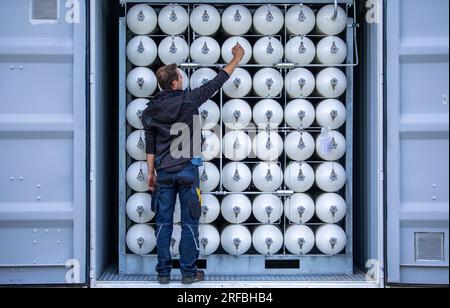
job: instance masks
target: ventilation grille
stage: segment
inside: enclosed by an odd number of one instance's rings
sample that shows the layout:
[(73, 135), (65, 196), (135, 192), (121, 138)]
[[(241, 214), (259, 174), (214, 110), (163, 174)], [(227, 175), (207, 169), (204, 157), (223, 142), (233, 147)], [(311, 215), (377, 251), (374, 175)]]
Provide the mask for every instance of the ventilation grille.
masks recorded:
[(31, 19), (37, 21), (56, 21), (58, 18), (58, 4), (59, 0), (31, 0)]
[(415, 257), (416, 261), (439, 262), (444, 262), (444, 233), (415, 233)]

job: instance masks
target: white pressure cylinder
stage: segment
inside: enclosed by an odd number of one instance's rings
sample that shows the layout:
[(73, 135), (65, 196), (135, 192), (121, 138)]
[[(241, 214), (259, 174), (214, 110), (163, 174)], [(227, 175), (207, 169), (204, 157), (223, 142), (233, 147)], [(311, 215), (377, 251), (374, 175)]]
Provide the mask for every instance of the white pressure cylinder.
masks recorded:
[(221, 207), (221, 213), (224, 219), (228, 222), (234, 224), (240, 224), (246, 222), (249, 218), (252, 212), (252, 204), (249, 198), (243, 194), (230, 194), (225, 197), (222, 202)]
[(289, 40), (286, 45), (285, 50), (285, 55), (288, 62), (297, 64), (302, 65), (307, 65), (312, 63), (316, 55), (316, 48), (312, 40), (306, 37), (302, 36), (296, 36)]
[(128, 106), (126, 111), (126, 115), (128, 123), (134, 128), (137, 129), (143, 129), (144, 127), (142, 121), (143, 114), (148, 105), (149, 101), (148, 99), (134, 99)]
[(301, 4), (290, 7), (286, 14), (285, 22), (288, 32), (294, 35), (306, 35), (310, 33), (314, 28), (316, 24), (316, 19), (314, 11), (309, 7), (305, 5)]
[(255, 62), (262, 65), (271, 66), (278, 63), (282, 63), (284, 52), (284, 48), (282, 44), (279, 39), (274, 37), (268, 36), (259, 39), (253, 47), (253, 55)]
[(322, 127), (325, 127), (331, 129), (338, 129), (344, 125), (346, 121), (347, 115), (347, 111), (345, 105), (339, 101), (335, 99), (328, 99), (321, 102), (316, 108), (316, 116), (318, 124)]
[(242, 192), (246, 190), (250, 186), (252, 178), (251, 172), (248, 166), (243, 163), (235, 162), (226, 165), (223, 169), (223, 184), (226, 190), (233, 192)]
[(158, 18), (158, 23), (160, 28), (163, 33), (170, 35), (178, 35), (183, 33), (187, 30), (189, 23), (189, 17), (187, 12), (185, 8), (179, 5), (175, 4), (170, 4), (163, 8), (160, 12)]
[(196, 39), (192, 44), (190, 50), (190, 54), (192, 62), (203, 65), (213, 65), (218, 63), (221, 53), (221, 49), (217, 41), (210, 37), (204, 36)]
[(223, 106), (222, 111), (223, 121), (225, 125), (228, 129), (236, 130), (240, 130), (244, 129), (248, 127), (252, 119), (252, 110), (249, 104), (245, 101), (241, 99), (234, 99), (229, 101)]
[(326, 68), (317, 74), (316, 81), (316, 86), (318, 93), (322, 96), (326, 98), (337, 98), (344, 94), (347, 88), (347, 78), (345, 74), (339, 69), (335, 68)]
[(295, 192), (299, 193), (303, 193), (311, 189), (314, 184), (315, 176), (313, 168), (309, 164), (301, 162), (294, 162), (289, 165), (285, 171), (284, 178), (285, 176), (285, 182), (288, 187)]
[(286, 91), (291, 98), (301, 98), (310, 96), (313, 92), (316, 84), (314, 76), (309, 70), (302, 68), (297, 68), (292, 70), (286, 75), (285, 82)]
[(327, 65), (335, 65), (344, 63), (347, 58), (347, 44), (340, 38), (336, 36), (329, 36), (324, 38), (318, 43), (317, 48), (317, 58), (320, 63)]
[(339, 6), (337, 8), (337, 12), (334, 5), (330, 4), (325, 6), (320, 9), (316, 16), (317, 22), (316, 22), (318, 30), (322, 33), (329, 35), (335, 35), (339, 34), (344, 31), (347, 25), (347, 15), (344, 9)]
[(134, 69), (128, 74), (126, 82), (128, 91), (131, 94), (135, 97), (140, 98), (146, 98), (154, 94), (157, 88), (157, 81), (156, 76), (153, 71), (147, 68), (139, 67)]
[(342, 134), (337, 131), (326, 131), (326, 129), (323, 133), (319, 134), (316, 140), (316, 152), (319, 157), (324, 160), (329, 161), (337, 161), (345, 155), (346, 151), (347, 144), (346, 139)]
[(219, 138), (214, 132), (210, 131), (202, 131), (202, 155), (203, 161), (207, 162), (219, 157), (220, 151), (220, 142)]
[(253, 142), (253, 151), (258, 158), (263, 161), (274, 161), (278, 159), (281, 155), (283, 151), (283, 141), (281, 137), (278, 133), (270, 131), (265, 131), (258, 133)]
[(343, 220), (346, 215), (347, 206), (345, 200), (339, 195), (335, 193), (324, 193), (319, 196), (316, 200), (316, 214), (319, 219), (325, 223), (334, 224), (338, 223)]
[(237, 68), (231, 76), (229, 80), (225, 83), (223, 87), (223, 91), (225, 95), (231, 98), (242, 98), (248, 95), (252, 88), (252, 78), (250, 74), (247, 70), (241, 68)]
[(144, 224), (149, 222), (155, 217), (155, 213), (151, 209), (151, 204), (152, 198), (150, 194), (146, 193), (136, 193), (131, 196), (128, 200), (126, 204), (126, 210), (128, 218), (135, 223), (140, 224)]
[(308, 128), (314, 123), (315, 117), (315, 110), (313, 106), (309, 101), (302, 99), (297, 99), (292, 101), (286, 106), (285, 111), (285, 118), (287, 123), (291, 128), (298, 129), (303, 129)]
[(284, 239), (281, 230), (277, 226), (271, 225), (261, 225), (256, 228), (253, 233), (252, 240), (253, 246), (260, 254), (269, 256), (274, 255), (282, 248)]
[(313, 199), (309, 195), (302, 193), (296, 193), (290, 197), (285, 200), (284, 205), (284, 209), (285, 215), (288, 220), (291, 224), (305, 224), (309, 222), (313, 218), (315, 211), (315, 205)]
[(177, 36), (168, 36), (162, 40), (158, 48), (158, 55), (162, 63), (166, 65), (175, 64), (180, 64), (186, 62), (189, 56), (189, 47), (185, 39)]
[(252, 57), (253, 52), (252, 47), (250, 43), (246, 38), (238, 36), (234, 36), (229, 38), (223, 43), (222, 48), (222, 52), (221, 50), (223, 60), (227, 64), (231, 62), (233, 58), (232, 50), (238, 43), (244, 50), (245, 54), (243, 58), (239, 63), (239, 65), (244, 65), (249, 63)]
[(202, 129), (209, 130), (214, 129), (218, 123), (220, 119), (220, 109), (217, 104), (213, 101), (209, 100), (203, 104), (199, 109), (199, 113), (202, 127)]
[(126, 241), (128, 249), (134, 254), (139, 255), (146, 255), (153, 251), (156, 246), (156, 241), (155, 230), (151, 227), (147, 225), (143, 224), (138, 224), (131, 227), (128, 231), (126, 237)]
[(156, 30), (158, 17), (154, 9), (146, 4), (140, 4), (132, 6), (127, 15), (127, 23), (128, 27), (134, 34), (139, 35), (147, 35), (152, 33)]
[(284, 116), (284, 112), (282, 106), (276, 101), (272, 99), (264, 99), (256, 104), (253, 110), (253, 118), (254, 122), (259, 128), (264, 129), (268, 128), (272, 129), (276, 129), (282, 124)]
[(214, 6), (206, 4), (202, 4), (197, 6), (192, 10), (190, 18), (190, 23), (193, 31), (200, 35), (209, 36), (213, 35), (219, 30), (221, 23), (221, 17), (219, 12)]
[(285, 142), (285, 152), (289, 158), (295, 161), (305, 161), (309, 159), (314, 153), (315, 147), (315, 142), (313, 138), (310, 133), (303, 131), (294, 131), (287, 136)]
[(127, 57), (133, 65), (143, 67), (152, 65), (155, 61), (157, 57), (157, 46), (153, 39), (149, 37), (145, 36), (137, 36), (132, 38), (127, 45)]
[(255, 12), (253, 18), (253, 24), (257, 33), (264, 35), (273, 35), (279, 33), (282, 29), (284, 25), (284, 15), (280, 8), (276, 6), (270, 4), (266, 4), (258, 8)]
[(280, 166), (276, 163), (272, 162), (261, 162), (254, 168), (252, 177), (253, 179), (253, 183), (258, 190), (264, 192), (273, 192), (279, 189), (283, 181), (283, 173)]
[(269, 224), (273, 224), (277, 222), (281, 219), (283, 212), (283, 206), (282, 202), (280, 198), (272, 194), (261, 194), (256, 197), (253, 202), (253, 214), (258, 221), (262, 223)]
[(254, 76), (253, 81), (253, 88), (256, 94), (260, 97), (267, 98), (271, 98), (276, 97), (280, 95), (282, 90), (283, 90), (284, 82), (283, 78), (281, 74), (278, 70), (271, 68), (263, 68), (257, 72)]
[(126, 146), (128, 155), (133, 159), (139, 161), (146, 161), (147, 157), (146, 150), (145, 130), (137, 130), (129, 135), (126, 142)]
[(308, 226), (302, 225), (293, 225), (288, 228), (285, 233), (284, 239), (285, 245), (289, 252), (295, 255), (301, 255), (299, 256), (305, 255), (311, 252), (314, 247), (315, 243), (315, 236), (313, 231)]
[(221, 243), (223, 248), (228, 254), (237, 256), (245, 254), (250, 248), (252, 243), (252, 236), (250, 232), (247, 227), (240, 225), (231, 225), (226, 227), (223, 231), (221, 235)]
[(148, 171), (147, 162), (139, 161), (132, 164), (128, 169), (126, 174), (127, 184), (133, 191), (138, 192), (147, 192), (149, 189), (147, 181), (148, 177)]
[(213, 254), (216, 252), (220, 245), (221, 240), (220, 239), (220, 235), (217, 229), (217, 228), (212, 225), (203, 224), (205, 225), (199, 225), (199, 235), (200, 251), (200, 255), (204, 256), (208, 256)]
[(252, 25), (253, 21), (252, 15), (250, 11), (244, 6), (240, 5), (232, 5), (227, 8), (223, 13), (222, 18), (222, 26), (225, 32), (231, 35), (242, 35), (247, 33), (250, 29)]
[(316, 242), (317, 247), (323, 254), (331, 256), (336, 255), (343, 251), (346, 246), (346, 235), (344, 230), (340, 226), (332, 224), (328, 224), (319, 227), (315, 232)]
[(317, 186), (322, 190), (326, 192), (337, 192), (345, 186), (346, 182), (346, 172), (342, 165), (338, 163), (334, 162), (327, 162), (320, 164), (316, 170), (316, 178)]
[(228, 132), (223, 139), (223, 153), (226, 158), (233, 161), (240, 161), (244, 160), (249, 157), (252, 149), (252, 143), (251, 139), (247, 133), (237, 130)]
[(202, 194), (202, 211), (200, 219), (200, 223), (203, 224), (208, 224), (212, 223), (217, 220), (220, 214), (221, 207), (219, 202), (217, 198), (213, 195), (209, 194)]
[(201, 165), (199, 168), (200, 182), (200, 188), (203, 193), (206, 193), (211, 192), (215, 190), (219, 184), (220, 180), (220, 174), (219, 170), (214, 164), (207, 162), (205, 162), (202, 167)]

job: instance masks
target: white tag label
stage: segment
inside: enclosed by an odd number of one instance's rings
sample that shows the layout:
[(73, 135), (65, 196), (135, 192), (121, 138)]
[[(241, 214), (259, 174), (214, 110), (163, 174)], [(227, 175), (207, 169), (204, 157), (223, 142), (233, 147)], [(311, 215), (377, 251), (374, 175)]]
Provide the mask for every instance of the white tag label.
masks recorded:
[(332, 140), (329, 128), (322, 128), (322, 131), (320, 136), (321, 140), (320, 139), (321, 149), (321, 155), (325, 155), (330, 153), (332, 150), (332, 145), (331, 147)]

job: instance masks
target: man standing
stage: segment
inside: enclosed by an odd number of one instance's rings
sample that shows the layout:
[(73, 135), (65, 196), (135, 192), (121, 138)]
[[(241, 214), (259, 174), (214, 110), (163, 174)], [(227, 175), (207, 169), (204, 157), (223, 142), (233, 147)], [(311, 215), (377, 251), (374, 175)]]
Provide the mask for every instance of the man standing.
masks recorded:
[(198, 117), (198, 109), (220, 89), (229, 78), (245, 55), (244, 49), (238, 43), (232, 50), (234, 58), (229, 65), (219, 72), (216, 78), (197, 89), (183, 91), (183, 76), (179, 73), (176, 65), (170, 65), (160, 68), (157, 73), (158, 82), (162, 90), (149, 104), (143, 115), (143, 122), (146, 134), (148, 173), (148, 185), (153, 193), (152, 204), (152, 209), (156, 214), (158, 264), (156, 268), (159, 283), (164, 284), (170, 283), (170, 275), (172, 268), (172, 261), (170, 249), (173, 226), (173, 216), (177, 195), (179, 195), (181, 206), (182, 235), (180, 243), (180, 267), (183, 284), (190, 284), (204, 280), (204, 272), (198, 270), (196, 265), (199, 255), (198, 227), (201, 214), (201, 193), (199, 187), (199, 176), (198, 167), (202, 165), (201, 156), (201, 135), (194, 131), (195, 122)]

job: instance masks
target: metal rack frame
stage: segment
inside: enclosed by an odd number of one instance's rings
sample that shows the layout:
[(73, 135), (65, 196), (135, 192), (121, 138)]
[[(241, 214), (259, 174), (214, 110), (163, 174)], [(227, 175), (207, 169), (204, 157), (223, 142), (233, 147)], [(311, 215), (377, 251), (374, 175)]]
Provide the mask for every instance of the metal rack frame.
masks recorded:
[[(238, 257), (229, 255), (212, 255), (205, 258), (207, 265), (206, 274), (223, 275), (239, 275), (246, 274), (251, 275), (298, 274), (302, 275), (319, 274), (338, 274), (353, 275), (353, 194), (352, 190), (353, 180), (353, 69), (359, 63), (354, 19), (349, 19), (346, 34), (348, 50), (348, 55), (346, 64), (331, 66), (344, 68), (348, 81), (346, 96), (347, 117), (346, 128), (347, 150), (345, 158), (345, 166), (347, 174), (347, 180), (345, 188), (345, 197), (347, 204), (347, 211), (345, 221), (345, 229), (347, 237), (347, 245), (344, 253), (334, 256), (329, 256), (317, 254), (298, 256), (287, 253), (284, 243), (282, 253), (273, 256), (255, 255), (243, 255)], [(125, 208), (127, 199), (132, 193), (126, 182), (126, 171), (132, 161), (126, 153), (126, 138), (132, 130), (126, 120), (126, 108), (132, 98), (126, 89), (126, 75), (132, 66), (126, 59), (126, 48), (129, 36), (126, 24), (126, 18), (120, 18), (119, 23), (120, 30), (119, 45), (119, 150), (119, 272), (123, 274), (134, 274), (153, 275), (157, 260), (156, 255), (140, 256), (128, 253), (125, 240), (127, 230), (131, 224), (127, 217)], [(222, 171), (224, 166), (223, 145), (221, 141), (220, 148), (220, 189), (209, 194), (220, 196), (235, 193), (223, 191), (223, 175)], [(299, 267), (285, 269), (277, 268), (271, 269), (267, 268), (267, 262), (298, 261)], [(288, 63), (273, 66), (286, 74), (289, 70), (296, 67), (330, 67), (330, 65), (315, 64), (298, 66)], [(202, 67), (222, 67), (226, 64), (220, 64), (209, 66), (187, 63), (183, 66), (189, 75), (196, 69)], [(276, 192), (268, 192), (284, 198), (292, 193), (284, 185)], [(148, 3), (154, 5), (166, 5), (171, 2), (134, 1), (120, 0), (122, 4), (135, 3)], [(284, 119), (284, 126), (277, 130), (286, 137), (288, 133), (299, 130), (288, 127)], [(307, 4), (329, 4), (335, 2), (328, 0), (308, 0), (300, 2)], [(223, 106), (225, 97), (222, 89), (219, 97), (221, 111)], [(220, 131), (222, 140), (224, 133), (222, 112), (220, 118)], [(248, 191), (241, 193), (248, 195), (265, 194), (260, 191)], [(319, 132), (321, 128), (311, 127), (303, 130), (309, 132)], [(280, 3), (286, 10), (297, 3)], [(349, 7), (354, 0), (336, 1), (345, 4)], [(289, 99), (284, 87), (284, 108)], [(324, 97), (307, 97), (306, 100), (324, 100)], [(188, 36), (189, 43), (192, 36), (195, 40), (195, 33), (191, 33), (189, 25)], [(289, 160), (283, 150), (285, 170)], [(178, 3), (187, 5), (189, 11), (191, 2), (182, 1)], [(324, 163), (322, 161), (304, 161), (310, 164)], [(308, 223), (305, 225), (314, 226), (323, 225), (323, 223)], [(285, 47), (288, 37), (286, 27), (284, 27), (285, 35)], [(251, 64), (247, 67), (267, 67), (267, 66)], [(265, 99), (260, 97), (247, 97), (243, 99)], [(283, 213), (284, 227), (286, 232), (286, 218)], [(261, 225), (259, 222), (241, 225)], [(202, 1), (202, 3), (218, 3), (215, 1)], [(246, 3), (245, 1), (241, 4), (250, 5), (255, 2)], [(221, 6), (229, 2), (221, 1)]]

